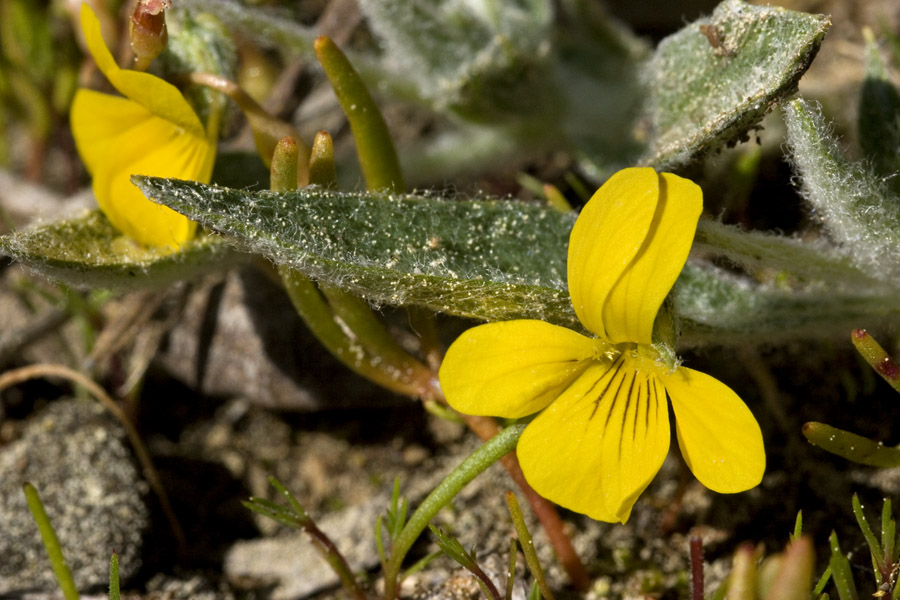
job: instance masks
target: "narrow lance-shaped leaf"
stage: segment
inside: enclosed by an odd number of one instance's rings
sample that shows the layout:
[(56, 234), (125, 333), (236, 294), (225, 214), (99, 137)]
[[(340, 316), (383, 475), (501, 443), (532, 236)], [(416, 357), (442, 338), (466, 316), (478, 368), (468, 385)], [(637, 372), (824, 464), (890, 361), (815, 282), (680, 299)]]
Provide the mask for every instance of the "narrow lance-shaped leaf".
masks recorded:
[(740, 138), (780, 101), (796, 90), (798, 80), (812, 61), (830, 25), (829, 17), (796, 12), (769, 6), (752, 6), (738, 0), (726, 0), (720, 4), (709, 18), (692, 23), (661, 42), (644, 75), (651, 95), (648, 104), (651, 144), (642, 161), (661, 169), (683, 164), (700, 154)]

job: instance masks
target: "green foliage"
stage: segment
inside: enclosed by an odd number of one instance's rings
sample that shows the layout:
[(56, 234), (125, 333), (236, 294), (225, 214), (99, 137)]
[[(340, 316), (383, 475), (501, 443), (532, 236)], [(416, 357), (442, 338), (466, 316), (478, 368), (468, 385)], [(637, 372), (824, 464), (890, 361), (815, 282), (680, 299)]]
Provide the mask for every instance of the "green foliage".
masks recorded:
[(34, 519), (39, 531), (52, 568), (65, 600), (79, 600), (80, 597), (70, 570), (63, 554), (61, 545), (44, 507), (36, 488), (31, 484), (26, 482), (23, 486), (23, 491), (26, 497), (27, 505)]
[(338, 577), (342, 585), (354, 600), (366, 600), (367, 596), (343, 556), (329, 537), (322, 532), (290, 491), (274, 477), (270, 477), (269, 482), (286, 502), (287, 506), (261, 498), (253, 497), (241, 503), (249, 510), (270, 518), (290, 527), (297, 529), (307, 534), (315, 550), (328, 564)]
[(520, 0), (498, 3), (487, 0), (416, 0), (412, 1), (364, 0), (360, 4), (372, 30), (381, 39), (383, 68), (398, 78), (407, 78), (415, 82), (414, 90), (436, 111), (458, 113), (468, 118), (493, 122), (515, 116), (542, 114), (548, 110), (550, 101), (556, 98), (553, 85), (549, 85), (548, 54), (553, 11), (549, 0)]
[(864, 30), (866, 45), (865, 77), (861, 89), (857, 123), (860, 145), (864, 154), (871, 162), (872, 168), (876, 174), (886, 179), (894, 194), (900, 194), (900, 179), (896, 175), (900, 169), (900, 93), (890, 78), (888, 66), (882, 57), (880, 49), (870, 30)]
[(0, 237), (0, 251), (28, 265), (40, 273), (74, 286), (119, 289), (131, 289), (163, 286), (239, 263), (246, 258), (235, 252), (219, 236), (201, 235), (177, 252), (139, 246), (118, 232), (98, 210), (83, 217), (30, 228)]
[(537, 556), (532, 537), (525, 522), (524, 517), (515, 494), (507, 491), (506, 498), (508, 507), (519, 542), (526, 560), (527, 565), (534, 579), (534, 583), (538, 588), (544, 600), (554, 600), (554, 597), (547, 583), (542, 566)]
[(665, 170), (683, 165), (698, 155), (739, 139), (781, 100), (795, 91), (800, 77), (814, 57), (830, 25), (830, 18), (766, 6), (752, 6), (736, 0), (726, 0), (719, 5), (710, 17), (691, 24), (662, 42), (647, 67), (645, 78), (650, 92), (649, 109), (652, 137), (642, 162)]
[[(662, 42), (656, 52), (593, 3), (582, 0), (519, 0), (503, 3), (489, 1), (371, 0), (360, 3), (379, 52), (350, 54), (350, 60), (373, 89), (394, 99), (414, 103), (451, 118), (452, 124), (412, 147), (400, 150), (407, 177), (416, 181), (435, 181), (467, 171), (482, 170), (511, 159), (564, 148), (576, 154), (584, 170), (597, 179), (636, 162), (670, 169), (741, 138), (770, 110), (796, 89), (797, 82), (814, 57), (830, 24), (826, 17), (727, 0), (709, 18), (691, 24)], [(232, 0), (197, 0), (196, 7), (210, 10), (246, 37), (282, 52), (287, 57), (311, 53), (312, 31), (277, 18), (263, 9), (243, 6)], [(721, 43), (713, 47), (699, 27), (716, 32)]]
[[(891, 447), (867, 438), (819, 422), (810, 422), (803, 425), (803, 434), (811, 443), (833, 453), (858, 463), (885, 468), (900, 466), (900, 446)], [(900, 392), (900, 367), (874, 339), (864, 330), (857, 329), (852, 332), (851, 339), (858, 352), (869, 365), (898, 392)]]
[(500, 594), (494, 583), (478, 564), (474, 549), (468, 553), (456, 538), (429, 523), (429, 529), (434, 536), (439, 547), (443, 552), (476, 577), (485, 595), (493, 600), (501, 600)]
[[(418, 305), (442, 312), (490, 321), (518, 318), (534, 318), (579, 328), (565, 286), (566, 243), (575, 216), (538, 204), (493, 200), (446, 200), (427, 196), (337, 192), (311, 187), (285, 194), (220, 189), (189, 182), (135, 177), (145, 193), (228, 237), (240, 248), (265, 255), (278, 264), (287, 265), (316, 280), (344, 288), (375, 304)], [(832, 333), (849, 328), (873, 314), (888, 315), (900, 309), (892, 283), (877, 284), (832, 253), (772, 235), (752, 234), (704, 223), (700, 234), (718, 245), (705, 248), (751, 266), (769, 260), (810, 280), (815, 274), (828, 283), (827, 294), (819, 283), (788, 288), (736, 276), (733, 271), (701, 264), (688, 264), (674, 289), (671, 302), (687, 343), (735, 344)]]
[(152, 190), (155, 197), (217, 231), (228, 234), (241, 248), (271, 257), (276, 263), (288, 265), (317, 280), (350, 290), (371, 302), (398, 305), (415, 304), (445, 312), (494, 320), (526, 315), (574, 325), (576, 320), (565, 290), (565, 245), (575, 215), (565, 215), (542, 205), (513, 203), (495, 200), (449, 201), (423, 196), (339, 192), (313, 187), (282, 194), (219, 189), (194, 183), (148, 178), (134, 178), (145, 192)]
[[(209, 73), (233, 79), (237, 70), (237, 53), (234, 40), (212, 12), (175, 11), (168, 12), (176, 17), (168, 20), (169, 37), (165, 52), (160, 56), (163, 69), (170, 77), (177, 77), (193, 71)], [(206, 122), (210, 117), (217, 118), (222, 97), (208, 89), (200, 87), (193, 87), (186, 90), (187, 98), (192, 102), (202, 121)]]
[(900, 274), (900, 255), (895, 251), (900, 245), (900, 198), (890, 188), (884, 178), (874, 172), (867, 162), (848, 160), (820, 112), (803, 99), (796, 99), (785, 106), (785, 117), (788, 130), (788, 142), (796, 169), (802, 176), (802, 193), (828, 232), (861, 270), (884, 280), (896, 280)]

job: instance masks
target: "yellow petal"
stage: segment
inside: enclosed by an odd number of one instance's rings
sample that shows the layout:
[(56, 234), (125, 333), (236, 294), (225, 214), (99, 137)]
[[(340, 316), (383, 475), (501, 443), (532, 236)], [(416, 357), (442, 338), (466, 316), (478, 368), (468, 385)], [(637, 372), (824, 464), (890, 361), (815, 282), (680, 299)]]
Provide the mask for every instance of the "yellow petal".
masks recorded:
[(722, 493), (740, 492), (756, 486), (762, 479), (766, 461), (761, 432), (757, 421), (742, 400), (727, 386), (709, 375), (690, 369), (681, 367), (670, 375), (660, 375), (673, 405), (678, 441), (684, 458), (698, 480), (711, 490)]
[(602, 342), (584, 336), (565, 328), (534, 320), (518, 320), (485, 324), (465, 331), (449, 348), (441, 366), (439, 375), (442, 389), (449, 403), (454, 409), (466, 414), (518, 418), (541, 410), (561, 393), (602, 348)]
[(86, 2), (81, 7), (81, 24), (88, 48), (99, 68), (115, 88), (121, 93), (144, 107), (155, 115), (176, 124), (187, 132), (200, 136), (204, 135), (204, 129), (195, 112), (177, 89), (166, 81), (147, 73), (119, 68), (103, 39), (99, 20)]
[(607, 336), (613, 342), (636, 342), (642, 344), (650, 344), (654, 321), (661, 306), (682, 269), (689, 253), (702, 207), (702, 192), (699, 186), (689, 180), (663, 172), (660, 176), (659, 199), (655, 213), (644, 243), (632, 262), (615, 284), (606, 301), (603, 312), (603, 320)]
[(71, 114), (72, 131), (80, 154), (93, 177), (93, 187), (99, 205), (115, 227), (133, 239), (146, 245), (178, 247), (193, 236), (196, 225), (185, 217), (167, 208), (150, 202), (130, 181), (131, 174), (138, 174), (187, 179), (209, 182), (216, 148), (207, 138), (186, 133), (176, 125), (151, 113), (147, 109), (132, 101), (87, 90), (79, 90), (74, 98)]
[(603, 308), (613, 287), (642, 246), (653, 219), (659, 195), (659, 177), (652, 168), (630, 168), (617, 172), (599, 189), (585, 206), (577, 220), (570, 235), (568, 255), (568, 287), (576, 314), (585, 327), (602, 338), (609, 339), (603, 318)]
[(583, 373), (568, 389), (527, 427), (517, 446), (517, 453), (526, 479), (539, 494), (560, 505), (602, 521), (625, 522), (629, 517), (635, 501), (658, 471), (668, 451), (670, 435), (665, 390), (656, 378), (636, 371), (632, 360), (620, 356), (611, 367), (596, 363)]

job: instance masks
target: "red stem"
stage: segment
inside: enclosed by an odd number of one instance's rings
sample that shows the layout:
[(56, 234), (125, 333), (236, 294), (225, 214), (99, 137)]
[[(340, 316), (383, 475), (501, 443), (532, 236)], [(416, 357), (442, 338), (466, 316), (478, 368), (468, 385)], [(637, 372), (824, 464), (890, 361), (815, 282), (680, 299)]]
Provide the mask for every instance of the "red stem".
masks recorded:
[(690, 538), (690, 549), (691, 571), (692, 578), (691, 595), (692, 600), (704, 600), (704, 580), (703, 557), (702, 538), (695, 536)]

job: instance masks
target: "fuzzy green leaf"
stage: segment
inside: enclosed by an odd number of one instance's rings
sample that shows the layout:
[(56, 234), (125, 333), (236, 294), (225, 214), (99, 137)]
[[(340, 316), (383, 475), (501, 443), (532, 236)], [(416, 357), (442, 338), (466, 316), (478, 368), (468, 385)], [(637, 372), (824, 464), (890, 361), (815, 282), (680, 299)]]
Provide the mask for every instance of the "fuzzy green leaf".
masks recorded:
[(539, 318), (571, 326), (578, 324), (565, 289), (565, 248), (575, 215), (564, 214), (542, 205), (496, 200), (472, 201), (448, 201), (421, 196), (338, 192), (312, 187), (288, 193), (251, 192), (206, 186), (196, 183), (134, 176), (136, 184), (159, 201), (230, 237), (241, 247), (298, 270), (314, 279), (339, 286), (374, 302), (395, 305), (416, 304), (447, 313), (490, 320), (524, 317)]
[(769, 6), (752, 6), (738, 0), (725, 0), (716, 8), (711, 17), (694, 22), (661, 42), (645, 73), (648, 89), (653, 91), (649, 101), (650, 147), (642, 162), (667, 169), (686, 163), (698, 155), (739, 139), (781, 100), (796, 90), (798, 81), (814, 57), (830, 25), (829, 17), (796, 12)]
[(141, 247), (119, 233), (98, 210), (83, 217), (25, 229), (0, 237), (0, 252), (22, 262), (46, 276), (77, 286), (117, 289), (131, 289), (145, 287), (158, 287), (234, 264), (246, 258), (235, 251), (218, 236), (203, 234), (188, 244), (179, 252), (172, 252), (162, 249)]
[[(539, 319), (579, 329), (566, 286), (566, 246), (575, 216), (536, 204), (496, 200), (444, 200), (425, 196), (335, 192), (313, 187), (286, 193), (233, 190), (174, 180), (134, 177), (147, 195), (226, 235), (241, 249), (262, 254), (279, 264), (287, 265), (314, 279), (342, 287), (376, 304), (421, 305), (441, 312), (489, 321), (523, 318)], [(830, 287), (827, 293), (816, 287), (791, 289), (759, 284), (720, 268), (688, 263), (671, 295), (673, 312), (679, 317), (686, 343), (738, 344), (754, 341), (830, 335), (899, 311), (896, 291), (876, 286)], [(777, 245), (762, 244), (751, 236), (741, 252), (773, 253)], [(825, 258), (814, 272), (829, 272)], [(741, 232), (728, 232), (740, 241)]]
[(883, 178), (873, 172), (867, 163), (851, 161), (847, 159), (820, 112), (801, 99), (790, 101), (785, 107), (785, 117), (792, 156), (796, 169), (802, 177), (802, 193), (831, 235), (849, 255), (858, 268), (884, 281), (896, 281), (900, 273), (900, 212), (900, 197), (893, 193)]
[(476, 121), (493, 122), (514, 115), (544, 113), (550, 101), (556, 100), (553, 88), (544, 84), (547, 79), (548, 40), (552, 21), (552, 3), (547, 0), (511, 0), (501, 3), (460, 0), (361, 0), (360, 5), (373, 32), (379, 37), (384, 53), (382, 58), (385, 69), (400, 78), (412, 81), (424, 100), (439, 112), (453, 111)]

